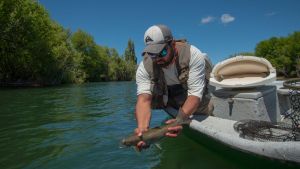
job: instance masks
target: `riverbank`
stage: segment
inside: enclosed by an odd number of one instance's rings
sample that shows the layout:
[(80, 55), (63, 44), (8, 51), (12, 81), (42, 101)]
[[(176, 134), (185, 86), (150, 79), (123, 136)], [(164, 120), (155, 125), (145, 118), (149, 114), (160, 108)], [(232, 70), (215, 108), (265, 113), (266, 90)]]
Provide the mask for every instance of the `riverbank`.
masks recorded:
[(44, 84), (35, 82), (0, 82), (0, 87), (41, 87), (45, 86)]
[[(69, 84), (82, 84), (95, 83), (99, 83), (97, 82), (92, 82), (76, 83), (47, 83), (31, 82), (0, 82), (0, 88), (20, 88), (24, 87), (25, 88), (30, 87), (28, 88), (33, 87), (33, 88), (37, 87), (39, 88), (41, 87), (58, 86)], [(102, 81), (105, 82), (131, 82), (129, 81)]]

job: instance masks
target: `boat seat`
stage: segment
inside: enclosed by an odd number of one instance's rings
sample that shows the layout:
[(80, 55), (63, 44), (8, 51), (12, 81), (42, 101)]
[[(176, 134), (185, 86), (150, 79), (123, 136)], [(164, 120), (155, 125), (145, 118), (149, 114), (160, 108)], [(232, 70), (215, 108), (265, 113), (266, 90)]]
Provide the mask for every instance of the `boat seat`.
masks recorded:
[(231, 88), (235, 88), (250, 87), (262, 85), (273, 82), (276, 78), (276, 72), (270, 63), (266, 59), (253, 56), (236, 56), (238, 57), (231, 58), (217, 64), (212, 71), (210, 80), (210, 84), (217, 87)]

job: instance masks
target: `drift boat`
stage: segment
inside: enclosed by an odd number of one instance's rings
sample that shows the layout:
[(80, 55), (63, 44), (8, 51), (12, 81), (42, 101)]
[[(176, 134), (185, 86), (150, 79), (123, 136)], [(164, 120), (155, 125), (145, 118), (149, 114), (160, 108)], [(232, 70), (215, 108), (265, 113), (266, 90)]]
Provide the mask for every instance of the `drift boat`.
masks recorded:
[[(199, 115), (195, 115), (192, 120), (189, 126), (190, 128), (208, 136), (218, 141), (235, 149), (245, 152), (263, 156), (270, 158), (275, 159), (293, 162), (300, 163), (300, 141), (287, 141), (283, 142), (273, 141), (265, 141), (251, 140), (240, 137), (240, 135), (236, 130), (235, 132), (234, 125), (239, 121), (232, 120), (211, 116)], [(178, 111), (174, 109), (169, 107), (164, 110), (172, 116), (176, 116), (177, 112)]]
[[(262, 156), (269, 158), (297, 163), (300, 164), (300, 141), (299, 116), (290, 116), (294, 113), (299, 115), (299, 111), (294, 111), (291, 107), (290, 97), (292, 93), (291, 90), (283, 88), (283, 82), (275, 81), (276, 75), (276, 71), (269, 62), (265, 59), (254, 57), (239, 56), (224, 61), (216, 65), (212, 71), (209, 84), (217, 88), (211, 92), (211, 98), (214, 105), (213, 116), (199, 115), (193, 115), (192, 120), (188, 127), (195, 130), (237, 150)], [(178, 111), (170, 107), (164, 110), (170, 115), (175, 117)], [(300, 93), (297, 91), (295, 97), (300, 97)]]

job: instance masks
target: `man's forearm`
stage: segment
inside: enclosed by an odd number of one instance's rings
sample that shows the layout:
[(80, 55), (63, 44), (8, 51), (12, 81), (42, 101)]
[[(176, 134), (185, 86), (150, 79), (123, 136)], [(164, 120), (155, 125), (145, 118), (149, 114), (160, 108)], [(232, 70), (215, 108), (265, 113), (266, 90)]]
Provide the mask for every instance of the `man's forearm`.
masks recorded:
[(191, 95), (189, 96), (188, 96), (184, 104), (181, 109), (182, 109), (182, 110), (185, 114), (189, 116), (190, 115), (192, 115), (197, 109), (200, 103), (200, 98), (196, 96)]
[(137, 127), (141, 129), (147, 129), (149, 126), (150, 121), (151, 117), (151, 102), (152, 96), (148, 94), (142, 94), (140, 95), (139, 95), (137, 100), (136, 109), (135, 113), (137, 122)]

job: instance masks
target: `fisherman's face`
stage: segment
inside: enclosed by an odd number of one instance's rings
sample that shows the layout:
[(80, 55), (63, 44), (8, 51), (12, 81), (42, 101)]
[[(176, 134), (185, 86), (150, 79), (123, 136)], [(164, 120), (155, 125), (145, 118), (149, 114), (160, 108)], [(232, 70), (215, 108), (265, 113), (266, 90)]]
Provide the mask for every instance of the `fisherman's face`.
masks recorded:
[(171, 45), (168, 44), (154, 59), (154, 60), (157, 64), (163, 66), (161, 67), (165, 67), (169, 65), (172, 61), (174, 53)]

